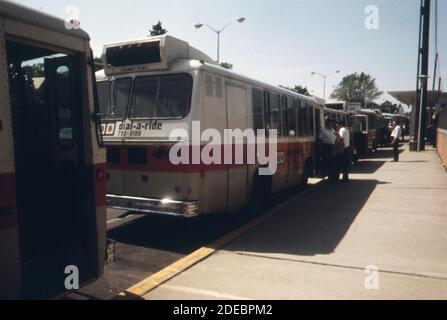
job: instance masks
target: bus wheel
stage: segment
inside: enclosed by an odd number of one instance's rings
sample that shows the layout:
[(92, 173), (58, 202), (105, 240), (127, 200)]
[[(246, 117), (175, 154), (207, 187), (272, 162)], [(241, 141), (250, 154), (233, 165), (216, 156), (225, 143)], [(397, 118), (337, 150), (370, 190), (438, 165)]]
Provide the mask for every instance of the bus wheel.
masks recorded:
[(255, 216), (261, 214), (266, 208), (271, 191), (271, 177), (260, 176), (256, 173), (255, 177), (254, 177), (251, 191), (249, 207), (249, 214)]

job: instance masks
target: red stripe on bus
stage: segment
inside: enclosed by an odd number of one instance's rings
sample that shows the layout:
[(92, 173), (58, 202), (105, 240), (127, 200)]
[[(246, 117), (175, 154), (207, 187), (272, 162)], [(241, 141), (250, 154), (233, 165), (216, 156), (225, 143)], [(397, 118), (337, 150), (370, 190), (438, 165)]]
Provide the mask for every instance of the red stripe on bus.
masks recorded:
[(16, 195), (16, 181), (15, 174), (1, 174), (0, 177), (0, 230), (4, 230), (12, 228), (17, 226)]
[[(195, 173), (226, 170), (243, 166), (239, 164), (212, 164), (210, 165), (203, 163), (200, 158), (200, 164), (185, 164), (175, 165), (170, 162), (169, 157), (170, 146), (157, 146), (152, 145), (141, 147), (111, 147), (118, 148), (120, 153), (120, 163), (112, 164), (108, 164), (108, 169), (112, 170), (135, 171), (178, 173)], [(284, 155), (284, 162), (278, 163), (277, 174), (282, 174), (286, 172), (298, 170), (303, 168), (306, 160), (312, 156), (314, 152), (315, 142), (309, 142), (279, 143), (277, 152)], [(147, 165), (135, 165), (129, 164), (128, 154), (127, 149), (140, 148), (146, 149)], [(244, 144), (243, 153), (244, 164), (246, 163), (248, 146)], [(221, 146), (221, 158), (223, 161), (225, 146)], [(233, 163), (236, 146), (233, 145)], [(192, 146), (189, 149), (191, 163)], [(161, 156), (156, 157), (157, 151)], [(202, 145), (202, 149), (206, 146)]]

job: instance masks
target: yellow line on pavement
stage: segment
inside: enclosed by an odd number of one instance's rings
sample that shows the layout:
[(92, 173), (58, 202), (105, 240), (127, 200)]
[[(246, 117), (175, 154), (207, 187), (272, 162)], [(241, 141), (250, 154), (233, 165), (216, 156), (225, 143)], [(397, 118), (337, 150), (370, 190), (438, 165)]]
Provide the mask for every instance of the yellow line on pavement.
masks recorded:
[(159, 286), (203, 260), (215, 253), (216, 251), (275, 214), (292, 202), (303, 196), (313, 189), (308, 189), (285, 202), (275, 207), (246, 224), (231, 232), (206, 247), (203, 247), (197, 250), (160, 271), (122, 292), (117, 295), (116, 299), (126, 299), (141, 298), (145, 295)]

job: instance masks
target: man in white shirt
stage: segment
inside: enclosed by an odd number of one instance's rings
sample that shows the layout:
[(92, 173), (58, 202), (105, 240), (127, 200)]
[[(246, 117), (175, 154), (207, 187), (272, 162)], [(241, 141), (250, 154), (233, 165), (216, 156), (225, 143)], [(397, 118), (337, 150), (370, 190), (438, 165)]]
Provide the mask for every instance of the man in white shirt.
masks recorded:
[(342, 138), (346, 149), (350, 147), (350, 134), (349, 129), (342, 125), (339, 131), (339, 134), (341, 138)]
[(398, 121), (393, 121), (393, 126), (394, 128), (391, 135), (392, 139), (392, 144), (394, 157), (394, 161), (397, 162), (399, 161), (399, 143), (402, 136), (402, 130), (401, 126), (396, 122)]
[(350, 150), (350, 133), (348, 128), (341, 122), (340, 125), (339, 123), (340, 128), (338, 133), (342, 140), (343, 140), (344, 146), (344, 153), (340, 165), (342, 170), (343, 176), (343, 182), (349, 182), (349, 168), (351, 163)]
[(321, 141), (322, 166), (322, 170), (321, 174), (322, 178), (329, 177), (329, 181), (334, 180), (335, 168), (336, 168), (335, 164), (335, 160), (334, 156), (333, 151), (334, 146), (337, 139), (337, 134), (334, 128), (334, 123), (329, 119), (325, 119), (325, 126), (320, 129), (319, 137)]

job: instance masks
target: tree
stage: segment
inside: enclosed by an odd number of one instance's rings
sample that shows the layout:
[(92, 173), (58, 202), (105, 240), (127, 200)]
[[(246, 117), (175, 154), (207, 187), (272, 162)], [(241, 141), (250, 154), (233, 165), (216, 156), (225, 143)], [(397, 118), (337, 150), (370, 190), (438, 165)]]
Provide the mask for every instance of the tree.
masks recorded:
[(376, 99), (382, 95), (382, 92), (377, 88), (375, 80), (371, 75), (366, 74), (362, 72), (363, 73), (354, 73), (350, 75), (344, 77), (332, 94), (331, 98), (343, 101), (352, 102), (362, 102), (365, 107), (366, 102), (370, 102)]
[(393, 104), (393, 103), (387, 100), (381, 104), (380, 109), (383, 113), (388, 113), (397, 114), (399, 110), (399, 106), (397, 104)]
[(36, 63), (36, 64), (25, 66), (23, 68), (23, 73), (33, 78), (38, 77), (44, 77), (45, 75), (44, 64), (42, 63)]
[(169, 31), (165, 29), (164, 29), (162, 25), (161, 21), (157, 21), (159, 22), (151, 27), (153, 28), (150, 30), (150, 36), (157, 36), (166, 34)]
[(220, 63), (220, 66), (226, 69), (228, 69), (232, 70), (233, 68), (233, 64), (225, 62), (221, 62), (223, 63)]
[(296, 85), (293, 87), (281, 86), (281, 85), (279, 86), (285, 89), (289, 90), (296, 93), (308, 96), (310, 96), (310, 94), (307, 87), (304, 87), (300, 85)]

